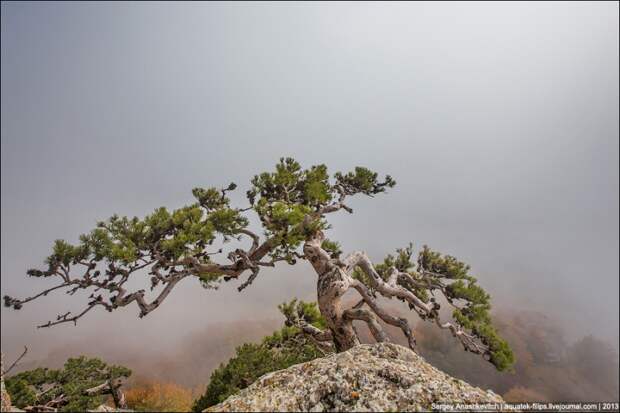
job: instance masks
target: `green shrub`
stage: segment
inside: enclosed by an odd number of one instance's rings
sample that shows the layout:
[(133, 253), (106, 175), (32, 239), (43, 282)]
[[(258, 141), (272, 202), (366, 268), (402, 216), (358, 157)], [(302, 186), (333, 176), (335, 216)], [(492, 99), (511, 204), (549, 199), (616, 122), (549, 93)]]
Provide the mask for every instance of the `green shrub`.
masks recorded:
[[(254, 383), (258, 378), (267, 373), (287, 368), (293, 365), (309, 361), (324, 355), (314, 343), (310, 341), (294, 326), (284, 326), (283, 328), (264, 338), (260, 344), (252, 343), (246, 343), (236, 348), (236, 355), (226, 363), (222, 363), (212, 374), (205, 394), (196, 400), (193, 406), (193, 411), (198, 412), (223, 401), (227, 398)], [(306, 303), (301, 301), (294, 300), (287, 304), (283, 304), (279, 307), (282, 312), (297, 311), (305, 321), (317, 327), (323, 327), (325, 322), (314, 303)]]

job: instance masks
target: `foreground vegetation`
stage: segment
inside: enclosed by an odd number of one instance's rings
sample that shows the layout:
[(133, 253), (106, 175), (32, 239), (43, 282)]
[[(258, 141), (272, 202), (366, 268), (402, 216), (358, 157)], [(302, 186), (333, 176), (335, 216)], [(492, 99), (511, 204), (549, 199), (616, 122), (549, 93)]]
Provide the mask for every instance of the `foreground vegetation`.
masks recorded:
[(36, 411), (64, 411), (68, 412), (83, 411), (96, 408), (111, 397), (117, 407), (126, 407), (123, 394), (120, 390), (123, 380), (131, 375), (131, 370), (121, 366), (109, 366), (99, 358), (81, 357), (67, 359), (62, 369), (39, 368), (23, 372), (7, 378), (5, 382), (6, 388), (11, 396), (12, 405), (22, 409), (31, 407)]

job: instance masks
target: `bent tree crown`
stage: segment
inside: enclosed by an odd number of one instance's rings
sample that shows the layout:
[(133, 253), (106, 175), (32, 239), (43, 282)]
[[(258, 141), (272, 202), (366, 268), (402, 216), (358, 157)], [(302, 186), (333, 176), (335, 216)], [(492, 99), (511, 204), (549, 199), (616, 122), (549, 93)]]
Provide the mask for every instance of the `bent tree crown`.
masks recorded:
[[(360, 343), (352, 323), (356, 320), (365, 321), (377, 342), (389, 340), (378, 321), (401, 328), (411, 348), (415, 350), (415, 339), (407, 319), (393, 316), (378, 303), (378, 296), (400, 299), (422, 318), (450, 331), (462, 344), (465, 350), (480, 354), (501, 370), (509, 368), (514, 361), (510, 348), (491, 325), (489, 296), (469, 273), (469, 266), (450, 256), (444, 256), (424, 246), (413, 264), (411, 246), (397, 250), (396, 256), (388, 255), (381, 264), (374, 265), (364, 252), (354, 252), (343, 258), (339, 244), (326, 238), (323, 232), (329, 228), (326, 216), (341, 210), (353, 212), (345, 203), (349, 197), (359, 194), (371, 196), (384, 192), (396, 184), (389, 175), (381, 181), (376, 173), (360, 166), (345, 174), (336, 172), (331, 180), (325, 164), (304, 169), (292, 158), (281, 158), (274, 172), (265, 172), (255, 176), (247, 193), (249, 206), (243, 209), (232, 207), (227, 193), (237, 188), (233, 182), (225, 188), (195, 188), (192, 192), (197, 202), (170, 212), (162, 207), (142, 219), (114, 216), (106, 221), (99, 222), (94, 230), (81, 236), (78, 244), (72, 245), (62, 240), (55, 241), (52, 254), (46, 259), (47, 269), (28, 269), (27, 274), (34, 277), (56, 277), (60, 283), (31, 297), (20, 299), (4, 296), (5, 305), (18, 309), (24, 304), (61, 288), (71, 295), (80, 290), (93, 290), (86, 307), (77, 314), (67, 312), (38, 327), (47, 327), (68, 322), (75, 322), (95, 307), (102, 307), (109, 311), (136, 303), (141, 318), (158, 307), (180, 281), (188, 277), (198, 277), (205, 288), (216, 288), (219, 282), (233, 280), (247, 273), (248, 277), (238, 287), (240, 292), (254, 281), (263, 267), (272, 267), (281, 260), (293, 265), (298, 260), (308, 260), (318, 275), (317, 292), (319, 309), (328, 327), (322, 330), (304, 320), (303, 313), (287, 312), (288, 323), (293, 324), (323, 348), (344, 351)], [(150, 289), (159, 291), (151, 301), (147, 300), (145, 290), (127, 291), (126, 282), (141, 274), (150, 276)], [(227, 254), (227, 263), (215, 257), (223, 253), (213, 245), (218, 238), (239, 241), (238, 247)], [(249, 220), (243, 215), (251, 209), (259, 216), (265, 235), (260, 236), (248, 228)], [(453, 308), (451, 321), (442, 320), (436, 292)], [(359, 293), (360, 301), (348, 308), (341, 298), (351, 288)]]

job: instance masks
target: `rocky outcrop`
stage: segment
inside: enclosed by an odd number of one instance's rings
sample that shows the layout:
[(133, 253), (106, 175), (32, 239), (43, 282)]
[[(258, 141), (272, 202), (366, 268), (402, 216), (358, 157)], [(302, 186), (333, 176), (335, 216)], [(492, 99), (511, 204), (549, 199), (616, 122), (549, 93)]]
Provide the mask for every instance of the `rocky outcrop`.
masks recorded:
[(5, 388), (3, 379), (0, 379), (0, 396), (1, 398), (0, 411), (5, 412), (5, 411), (9, 411), (11, 406), (11, 400), (9, 395)]
[(491, 391), (482, 390), (450, 376), (434, 368), (421, 357), (405, 347), (389, 343), (380, 343), (372, 345), (359, 345), (347, 351), (293, 366), (289, 368), (264, 375), (253, 384), (225, 401), (206, 410), (212, 412), (245, 411), (408, 411), (433, 410), (433, 404), (443, 403), (483, 404), (504, 402), (502, 398)]
[(11, 400), (9, 395), (5, 388), (4, 381), (2, 378), (0, 381), (0, 393), (1, 401), (0, 410), (1, 412), (10, 411), (11, 409)]

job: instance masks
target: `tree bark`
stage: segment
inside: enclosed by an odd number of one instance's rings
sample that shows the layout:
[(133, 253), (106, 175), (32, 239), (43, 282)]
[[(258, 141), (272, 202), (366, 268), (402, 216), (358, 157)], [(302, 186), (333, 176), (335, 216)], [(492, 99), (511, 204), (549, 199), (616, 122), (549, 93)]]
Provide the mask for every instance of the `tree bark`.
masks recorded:
[(329, 255), (321, 246), (325, 238), (320, 231), (304, 244), (304, 254), (315, 270), (318, 276), (317, 285), (317, 300), (320, 311), (327, 323), (336, 351), (341, 352), (349, 349), (360, 343), (352, 323), (354, 317), (348, 316), (342, 302), (342, 297), (350, 287), (352, 279)]
[[(392, 316), (381, 307), (365, 285), (351, 276), (356, 267), (364, 272), (377, 292), (386, 297), (390, 298), (395, 296), (405, 300), (415, 308), (418, 313), (429, 314), (433, 311), (433, 306), (425, 303), (412, 293), (396, 283), (398, 273), (395, 269), (388, 280), (384, 281), (376, 271), (366, 254), (362, 252), (353, 253), (343, 260), (331, 258), (329, 254), (322, 248), (322, 243), (325, 239), (323, 233), (319, 231), (304, 244), (304, 253), (318, 275), (317, 290), (317, 299), (320, 312), (326, 320), (329, 329), (337, 352), (345, 351), (361, 343), (353, 326), (354, 319), (366, 322), (375, 340), (379, 342), (390, 341), (378, 321), (377, 317), (387, 324), (395, 326), (401, 329), (408, 340), (409, 347), (415, 351), (416, 343), (411, 327), (406, 319)], [(350, 308), (344, 308), (342, 298), (347, 291), (353, 287), (361, 296), (362, 301)], [(365, 304), (369, 306), (368, 310), (360, 308)]]

